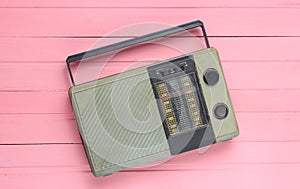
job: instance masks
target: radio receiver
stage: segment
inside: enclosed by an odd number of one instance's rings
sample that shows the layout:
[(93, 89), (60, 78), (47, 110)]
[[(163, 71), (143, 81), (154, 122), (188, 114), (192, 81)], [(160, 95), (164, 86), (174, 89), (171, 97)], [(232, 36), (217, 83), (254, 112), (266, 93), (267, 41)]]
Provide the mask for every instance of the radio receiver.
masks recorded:
[[(234, 112), (227, 88), (219, 57), (216, 49), (210, 47), (203, 23), (197, 20), (186, 24), (145, 35), (70, 56), (66, 60), (68, 69), (73, 86), (69, 89), (69, 94), (78, 127), (92, 171), (95, 176), (104, 176), (118, 171), (150, 162), (219, 142), (228, 140), (238, 135), (238, 128)], [(201, 26), (207, 48), (188, 54), (118, 74), (77, 85), (75, 84), (71, 70), (70, 63), (145, 42), (191, 29)]]

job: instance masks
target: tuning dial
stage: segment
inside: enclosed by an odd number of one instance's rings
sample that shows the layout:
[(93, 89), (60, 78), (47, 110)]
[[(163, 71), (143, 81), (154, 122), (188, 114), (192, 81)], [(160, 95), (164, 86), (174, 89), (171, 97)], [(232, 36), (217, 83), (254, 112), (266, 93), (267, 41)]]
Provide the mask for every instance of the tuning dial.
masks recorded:
[(223, 119), (227, 117), (229, 111), (227, 105), (223, 103), (219, 103), (215, 105), (213, 109), (214, 114), (214, 118), (215, 117), (218, 119)]

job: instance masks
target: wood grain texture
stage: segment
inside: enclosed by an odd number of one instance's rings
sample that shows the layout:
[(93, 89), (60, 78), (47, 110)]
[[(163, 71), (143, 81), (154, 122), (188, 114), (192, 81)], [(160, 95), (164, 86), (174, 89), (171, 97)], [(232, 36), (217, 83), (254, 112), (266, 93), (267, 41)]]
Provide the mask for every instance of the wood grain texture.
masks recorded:
[[(300, 142), (259, 142), (258, 146), (256, 142), (238, 142), (234, 141), (232, 142), (225, 142), (211, 147), (204, 153), (197, 152), (197, 150), (188, 152), (177, 156), (168, 161), (164, 162), (164, 164), (153, 168), (158, 169), (164, 169), (164, 166), (169, 169), (173, 170), (180, 169), (195, 169), (193, 170), (201, 169), (201, 167), (212, 168), (216, 165), (223, 164), (254, 164), (259, 163), (259, 164), (282, 163), (299, 163), (300, 155), (295, 149), (299, 149), (300, 145)], [(47, 145), (20, 145), (0, 146), (1, 158), (1, 167), (5, 168), (24, 167), (45, 167), (49, 166), (54, 167), (73, 167), (88, 168), (88, 164), (82, 144), (51, 144)], [(234, 157), (232, 154), (240, 154)]]
[[(72, 114), (36, 114), (0, 114), (0, 131), (1, 129), (0, 138), (0, 144), (64, 144), (81, 143), (75, 120)], [(240, 136), (233, 141), (252, 142), (277, 142), (300, 142), (300, 131), (298, 127), (300, 123), (300, 112), (243, 112), (245, 113), (238, 112), (236, 114), (238, 122), (241, 128)]]
[[(289, 187), (294, 188), (298, 188), (298, 178), (297, 174), (300, 168), (299, 164), (281, 164), (259, 164), (255, 165), (251, 164), (221, 166), (217, 170), (216, 168), (196, 170), (186, 170), (182, 171), (178, 170), (170, 171), (136, 171), (120, 172), (115, 175), (102, 178), (95, 178), (88, 171), (80, 172), (75, 168), (71, 171), (68, 171), (63, 168), (59, 169), (51, 167), (44, 169), (29, 168), (3, 169), (6, 171), (5, 175), (0, 177), (0, 180), (3, 185), (12, 186), (15, 188), (43, 188), (47, 189), (56, 188), (74, 188), (83, 189), (88, 188), (95, 189), (101, 188), (105, 189), (118, 188), (123, 188), (140, 189), (141, 187), (146, 188), (165, 188), (170, 187), (170, 182), (172, 182), (172, 188), (186, 188), (197, 189), (200, 185), (215, 188), (223, 188), (221, 187), (235, 188), (252, 189), (253, 187), (260, 188), (265, 188), (270, 187), (281, 188), (286, 187), (288, 182)], [(32, 173), (31, 169), (35, 169), (34, 173)]]
[[(229, 89), (239, 90), (248, 89), (283, 89), (287, 90), (294, 89), (299, 89), (298, 79), (300, 70), (300, 64), (294, 61), (290, 62), (286, 62), (280, 61), (276, 62), (268, 61), (256, 61), (258, 62), (244, 60), (235, 62), (229, 61), (223, 61), (222, 65)], [(13, 63), (0, 63), (0, 79), (7, 82), (0, 82), (0, 91), (4, 92), (7, 91), (43, 91), (56, 92), (54, 91), (66, 92), (70, 86), (70, 82), (68, 77), (65, 63), (48, 62), (42, 63), (26, 63), (28, 62), (21, 63), (15, 62)], [(99, 76), (104, 77), (121, 72), (133, 63), (129, 61), (127, 62), (121, 61), (123, 62), (109, 62)], [(260, 82), (252, 79), (253, 75), (259, 78)], [(34, 74), (36, 78), (31, 77)], [(271, 76), (277, 76), (275, 78)], [(21, 83), (20, 80), (24, 80)]]
[(15, 0), (4, 0), (0, 2), (0, 7), (6, 8), (10, 7), (25, 8), (62, 8), (64, 7), (69, 8), (76, 7), (80, 8), (84, 7), (91, 8), (133, 8), (131, 7), (140, 8), (159, 8), (163, 7), (168, 8), (191, 8), (198, 7), (203, 8), (212, 7), (231, 8), (229, 7), (238, 8), (245, 7), (260, 8), (264, 7), (273, 8), (291, 8), (299, 6), (299, 2), (296, 0), (271, 0), (264, 2), (258, 0), (246, 1), (232, 0), (228, 2), (224, 2), (223, 0), (218, 0), (202, 1), (200, 2), (196, 0), (175, 1), (169, 2), (171, 1), (150, 0), (143, 1), (137, 0), (129, 0), (125, 2), (121, 0), (100, 1), (94, 0), (88, 0), (84, 1), (76, 0), (55, 0), (51, 1), (25, 0), (21, 1)]
[(260, 9), (248, 8), (241, 8), (237, 9), (223, 8), (210, 9), (192, 8), (173, 9), (163, 8), (143, 9), (137, 8), (119, 9), (107, 8), (103, 9), (97, 8), (93, 9), (85, 8), (57, 8), (59, 9), (47, 8), (40, 9), (32, 8), (28, 8), (24, 9), (14, 8), (5, 9), (0, 12), (0, 21), (5, 29), (0, 31), (0, 35), (3, 37), (43, 36), (47, 37), (56, 36), (100, 36), (114, 31), (122, 26), (139, 23), (148, 22), (161, 22), (176, 25), (200, 18), (204, 21), (210, 36), (299, 36), (300, 28), (300, 23), (292, 21), (300, 18), (300, 7), (295, 9), (267, 8)]
[[(298, 188), (299, 184), (298, 174), (300, 167), (300, 127), (300, 90), (299, 86), (300, 64), (300, 26), (298, 21), (300, 17), (300, 0), (240, 1), (236, 0), (226, 1), (219, 0), (203, 1), (194, 0), (178, 1), (139, 0), (123, 1), (119, 0), (103, 1), (56, 0), (52, 1), (45, 0), (41, 1), (31, 0), (18, 1), (14, 0), (1, 0), (0, 5), (0, 48), (1, 52), (0, 61), (0, 177), (1, 188), (7, 189), (64, 188), (84, 189), (91, 188), (195, 188)], [(68, 55), (92, 48), (100, 40), (107, 44), (126, 39), (134, 36), (117, 34), (107, 37), (109, 33), (129, 24), (148, 22), (156, 22), (176, 25), (199, 18), (205, 22), (211, 45), (218, 48), (240, 129), (240, 136), (229, 142), (221, 143), (199, 151), (194, 151), (182, 154), (158, 166), (129, 169), (104, 178), (95, 178), (91, 174), (71, 108), (67, 92), (70, 83), (64, 61)], [(146, 58), (166, 59), (182, 54), (178, 51), (155, 44), (148, 44), (119, 52), (104, 70), (103, 76), (120, 72), (133, 62)], [(175, 37), (162, 39), (162, 41), (173, 40), (190, 44), (196, 39), (181, 34)], [(193, 35), (202, 35), (196, 30), (192, 30)]]
[[(2, 51), (0, 63), (10, 63), (12, 62), (27, 63), (33, 62), (41, 64), (46, 63), (58, 63), (65, 64), (66, 56), (77, 53), (87, 49), (91, 49), (97, 43), (97, 39), (75, 38), (6, 38), (1, 40), (0, 47)], [(300, 44), (300, 37), (272, 37), (257, 38), (253, 37), (245, 38), (233, 38), (214, 38), (210, 39), (211, 46), (216, 47), (221, 57), (222, 61), (233, 61), (237, 62), (248, 61), (272, 61), (270, 62), (282, 61), (286, 62), (293, 61), (300, 62), (300, 56), (299, 52)], [(151, 57), (161, 59), (165, 59), (180, 55), (181, 53), (170, 48), (164, 47), (160, 45), (148, 44), (142, 46), (146, 48), (133, 48), (133, 51), (127, 49), (120, 52), (113, 60), (116, 61), (135, 61)], [(179, 41), (185, 40), (189, 41), (191, 39), (179, 39)]]
[[(2, 106), (0, 106), (0, 114), (8, 113), (13, 114), (32, 113), (55, 114), (64, 114), (66, 113), (71, 114), (72, 112), (71, 106), (68, 94), (67, 92), (46, 92), (48, 91), (36, 92), (27, 91), (25, 92), (0, 92), (0, 99), (10, 99), (2, 102)], [(300, 96), (300, 90), (229, 90), (234, 108), (236, 112), (300, 112), (300, 103), (294, 101)]]

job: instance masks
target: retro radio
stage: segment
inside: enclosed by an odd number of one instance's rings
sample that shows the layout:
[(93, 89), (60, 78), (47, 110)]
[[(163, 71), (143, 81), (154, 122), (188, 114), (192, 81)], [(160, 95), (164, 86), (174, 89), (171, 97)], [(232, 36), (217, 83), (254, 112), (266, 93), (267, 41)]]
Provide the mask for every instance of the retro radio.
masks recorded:
[[(217, 51), (216, 49), (210, 47), (203, 23), (199, 20), (127, 40), (70, 56), (66, 60), (68, 69), (73, 86), (69, 90), (69, 95), (78, 127), (92, 171), (95, 176), (104, 176), (118, 171), (172, 156), (184, 152), (231, 139), (239, 134), (238, 127)], [(127, 47), (188, 30), (196, 27), (201, 27), (207, 48), (192, 53), (128, 71), (81, 84), (75, 85), (71, 69), (69, 64), (74, 62)]]

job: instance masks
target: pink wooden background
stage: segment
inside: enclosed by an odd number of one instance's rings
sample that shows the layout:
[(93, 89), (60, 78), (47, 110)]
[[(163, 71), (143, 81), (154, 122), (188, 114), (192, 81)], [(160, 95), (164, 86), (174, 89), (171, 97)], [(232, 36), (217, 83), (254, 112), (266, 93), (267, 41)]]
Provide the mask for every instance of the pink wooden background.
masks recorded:
[[(39, 1), (35, 0), (1, 0), (0, 5), (0, 145), (0, 189), (69, 188), (79, 189), (94, 188), (198, 188), (299, 188), (300, 156), (300, 39), (300, 0), (272, 0), (268, 1), (252, 0), (247, 1), (235, 0), (228, 1), (220, 0), (190, 0), (178, 1), (148, 0), (144, 1), (138, 0), (127, 1), (117, 0), (104, 1), (56, 0)], [(212, 46), (219, 50), (240, 128), (240, 136), (229, 142), (214, 145), (204, 154), (200, 154), (195, 151), (180, 155), (162, 165), (150, 168), (126, 170), (108, 177), (98, 178), (93, 177), (90, 171), (75, 123), (67, 93), (70, 84), (64, 60), (68, 55), (87, 49), (100, 37), (120, 27), (130, 24), (152, 21), (178, 25), (198, 18), (205, 22)], [(111, 67), (109, 74), (123, 67), (121, 63), (137, 58), (129, 53), (118, 59)]]

